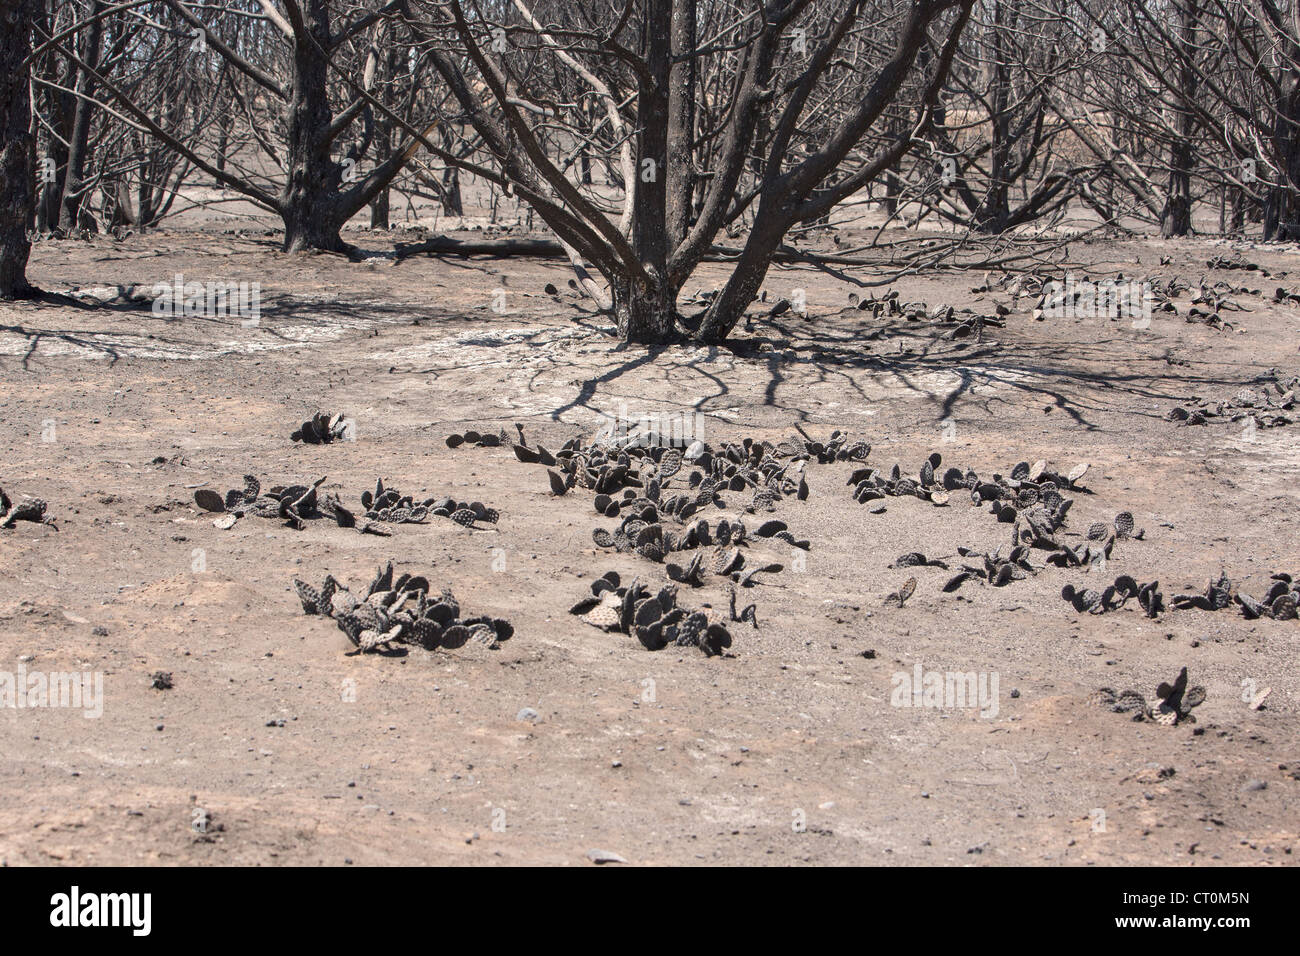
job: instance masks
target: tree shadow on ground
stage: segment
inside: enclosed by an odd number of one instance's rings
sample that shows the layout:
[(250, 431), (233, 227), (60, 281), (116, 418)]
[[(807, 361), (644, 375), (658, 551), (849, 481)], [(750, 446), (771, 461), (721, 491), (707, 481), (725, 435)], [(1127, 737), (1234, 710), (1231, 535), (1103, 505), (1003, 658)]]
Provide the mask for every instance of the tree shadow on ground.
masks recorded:
[[(257, 327), (245, 330), (231, 316), (154, 316), (151, 299), (130, 286), (116, 288), (112, 298), (87, 302), (76, 296), (52, 296), (48, 305), (18, 304), (7, 309), (24, 320), (0, 326), (0, 331), (27, 339), (20, 364), (26, 369), (44, 341), (57, 341), (111, 360), (145, 351), (153, 358), (206, 358), (243, 351), (316, 346), (356, 350), (358, 340), (384, 326), (411, 325), (410, 346), (446, 351), (446, 362), (418, 363), (399, 371), (438, 379), (450, 372), (486, 366), (526, 369), (528, 393), (538, 392), (544, 380), (572, 370), (577, 393), (547, 413), (557, 423), (576, 410), (597, 412), (593, 405), (602, 391), (621, 381), (636, 389), (639, 374), (652, 370), (670, 382), (675, 396), (707, 391), (677, 406), (715, 414), (735, 397), (739, 369), (760, 373), (761, 405), (798, 424), (815, 424), (812, 411), (797, 402), (799, 389), (833, 385), (849, 403), (879, 404), (881, 387), (930, 403), (936, 421), (977, 413), (996, 418), (995, 403), (1014, 401), (1017, 395), (1061, 411), (1086, 430), (1098, 430), (1098, 413), (1117, 407), (1155, 419), (1193, 390), (1240, 385), (1230, 366), (1171, 359), (1169, 339), (1138, 337), (1113, 329), (1059, 327), (1049, 341), (1028, 340), (1025, 329), (986, 328), (982, 337), (953, 338), (954, 324), (873, 318), (855, 309), (824, 316), (751, 316), (740, 333), (723, 345), (628, 346), (611, 339), (605, 316), (577, 306), (563, 313), (519, 311), (508, 314), (334, 297), (324, 302), (300, 296), (277, 295), (262, 303)], [(985, 399), (976, 393), (979, 386), (996, 386), (999, 394)], [(230, 342), (232, 333), (256, 342)], [(89, 320), (74, 325), (70, 314)]]

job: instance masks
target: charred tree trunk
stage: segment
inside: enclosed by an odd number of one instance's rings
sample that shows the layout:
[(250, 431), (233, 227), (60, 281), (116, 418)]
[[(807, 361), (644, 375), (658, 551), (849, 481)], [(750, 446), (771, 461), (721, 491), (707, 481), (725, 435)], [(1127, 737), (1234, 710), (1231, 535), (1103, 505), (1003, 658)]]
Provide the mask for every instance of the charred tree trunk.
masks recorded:
[(444, 170), (442, 182), (443, 188), (443, 205), (445, 214), (449, 216), (464, 217), (464, 209), (458, 167), (449, 167)]
[[(35, 225), (36, 233), (43, 235), (51, 234), (58, 224), (62, 202), (60, 170), (66, 169), (68, 154), (63, 144), (70, 135), (71, 117), (75, 109), (75, 101), (71, 94), (48, 88), (38, 94), (38, 102), (31, 105), (35, 112), (40, 112), (43, 104), (47, 122), (58, 132), (62, 139), (56, 138), (43, 124), (38, 126), (38, 151), (35, 168), (41, 173), (38, 177)], [(40, 75), (45, 81), (65, 87), (75, 81), (75, 72), (60, 78), (51, 57), (45, 57), (40, 66)], [(41, 35), (51, 35), (48, 11), (44, 3), (36, 3), (32, 16), (34, 25)], [(47, 176), (43, 173), (42, 160), (52, 160), (53, 175)]]
[[(443, 171), (441, 181), (442, 189), (441, 193), (444, 212), (447, 216), (463, 217), (464, 213), (458, 168), (454, 166), (447, 166)], [(455, 148), (454, 138), (450, 130), (443, 128), (441, 132), (441, 144), (444, 149), (450, 152)]]
[(672, 339), (676, 312), (674, 296), (662, 282), (648, 288), (634, 279), (621, 279), (614, 283), (612, 290), (614, 314), (620, 336), (626, 341), (645, 344), (663, 343)]
[(1185, 58), (1179, 70), (1178, 89), (1178, 115), (1176, 121), (1177, 137), (1171, 147), (1169, 177), (1165, 204), (1161, 219), (1161, 235), (1166, 238), (1190, 235), (1192, 230), (1191, 215), (1192, 210), (1191, 187), (1194, 158), (1193, 135), (1196, 128), (1192, 105), (1196, 95), (1197, 77), (1189, 58), (1195, 55), (1195, 33), (1197, 28), (1198, 12), (1195, 0), (1185, 0), (1179, 11), (1178, 43), (1182, 46)]
[(33, 7), (37, 0), (0, 0), (0, 25), (7, 38), (0, 46), (0, 299), (26, 298), (36, 294), (24, 275), (31, 248), (27, 228), (33, 212), (33, 185), (31, 115), (27, 66), (25, 61), (30, 51), (30, 35)]
[(443, 205), (445, 214), (449, 216), (464, 217), (463, 201), (460, 184), (459, 171), (456, 167), (449, 167), (444, 170), (442, 182), (443, 188)]
[(972, 214), (974, 230), (987, 234), (1000, 234), (1008, 228), (1010, 218), (1009, 181), (1011, 142), (1011, 118), (1008, 108), (1010, 85), (1010, 68), (1004, 51), (1005, 35), (1004, 9), (1000, 3), (995, 3), (992, 11), (993, 19), (992, 41), (993, 59), (991, 102), (990, 182), (986, 194)]
[(715, 343), (723, 341), (758, 295), (769, 268), (788, 228), (788, 223), (794, 212), (793, 204), (786, 200), (777, 200), (782, 208), (774, 211), (770, 208), (768, 196), (764, 196), (755, 223), (731, 276), (710, 308), (697, 332), (697, 338), (702, 342)]
[[(901, 168), (897, 164), (885, 172), (884, 177), (885, 181), (883, 207), (887, 217), (894, 217), (898, 211), (899, 197), (902, 191)], [(905, 123), (905, 119), (892, 110), (886, 124), (886, 128), (891, 138), (895, 138), (902, 134)]]
[[(374, 119), (374, 142), (376, 163), (384, 163), (392, 154), (393, 126), (387, 116), (381, 114)], [(390, 229), (390, 190), (386, 187), (378, 192), (370, 204), (371, 217), (370, 222), (371, 229)], [(392, 77), (396, 75), (398, 65), (395, 51), (390, 47), (383, 57), (383, 77)]]
[(673, 17), (673, 0), (646, 0), (645, 45), (646, 72), (640, 77), (638, 89), (637, 176), (631, 243), (651, 282), (616, 281), (613, 296), (620, 335), (628, 342), (651, 343), (667, 341), (675, 334), (675, 291), (668, 286), (668, 259), (670, 244), (668, 220), (669, 188), (669, 131)]
[(218, 138), (216, 147), (215, 166), (218, 171), (224, 172), (226, 168), (229, 132), (227, 119), (223, 116), (218, 118)]
[(1244, 230), (1245, 220), (1245, 209), (1246, 205), (1244, 190), (1235, 186), (1230, 188), (1229, 214), (1227, 232), (1234, 234), (1239, 234)]
[(1191, 169), (1193, 161), (1193, 152), (1191, 142), (1181, 139), (1171, 147), (1171, 163), (1166, 200), (1161, 219), (1161, 235), (1165, 238), (1188, 236), (1191, 232)]
[(322, 52), (330, 46), (327, 0), (310, 0), (300, 6), (306, 31), (295, 38), (293, 80), (288, 108), (288, 177), (280, 202), (285, 231), (283, 248), (287, 253), (311, 249), (346, 252), (350, 249), (340, 238), (339, 204), (340, 166), (330, 158), (327, 136), (332, 117), (327, 90), (327, 61)]
[(1274, 124), (1273, 145), (1280, 167), (1280, 181), (1271, 186), (1265, 203), (1263, 222), (1264, 240), (1288, 240), (1300, 238), (1300, 164), (1300, 72), (1292, 67), (1279, 84), (1281, 90)]
[(55, 157), (54, 142), (48, 132), (39, 126), (35, 144), (34, 167), (36, 174), (36, 197), (34, 215), (34, 230), (39, 235), (46, 235), (52, 232), (53, 225), (57, 224), (59, 201), (59, 190), (56, 176), (47, 178), (42, 172), (43, 161), (47, 158), (55, 162), (54, 170), (57, 175), (57, 161)]
[(898, 210), (898, 200), (900, 192), (900, 181), (896, 170), (889, 170), (886, 175), (885, 194), (883, 202), (884, 210), (889, 217), (896, 215)]
[(696, 29), (697, 13), (695, 0), (678, 0), (672, 7), (672, 31), (671, 48), (674, 61), (669, 74), (667, 129), (667, 198), (666, 225), (670, 247), (675, 247), (683, 241), (691, 224), (694, 184), (693, 147), (694, 143), (696, 81)]
[[(371, 214), (370, 225), (372, 229), (385, 230), (390, 229), (390, 192), (388, 188), (384, 188), (375, 196), (370, 205)], [(375, 143), (376, 162), (382, 162), (388, 159), (392, 152), (392, 134), (391, 125), (385, 120), (378, 120), (377, 125)]]
[[(80, 226), (84, 184), (84, 170), (94, 107), (90, 100), (94, 90), (93, 80), (86, 70), (78, 70), (76, 88), (78, 92), (69, 144), (68, 158), (64, 177), (58, 223), (59, 230), (64, 236), (76, 233)], [(98, 69), (101, 46), (103, 19), (93, 19), (87, 28), (82, 58), (90, 69)], [(91, 5), (91, 15), (101, 13), (103, 8), (101, 0), (95, 0)]]

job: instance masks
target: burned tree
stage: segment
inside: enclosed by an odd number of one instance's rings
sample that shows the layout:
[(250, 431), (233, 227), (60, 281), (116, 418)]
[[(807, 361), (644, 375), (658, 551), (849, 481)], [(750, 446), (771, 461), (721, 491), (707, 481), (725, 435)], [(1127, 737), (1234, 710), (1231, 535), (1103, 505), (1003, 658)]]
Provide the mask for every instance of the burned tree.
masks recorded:
[(1158, 225), (1165, 236), (1189, 234), (1196, 204), (1217, 191), (1225, 206), (1230, 196), (1235, 224), (1240, 227), (1246, 205), (1260, 209), (1265, 239), (1300, 238), (1300, 41), (1294, 4), (1265, 0), (1169, 0), (1158, 4), (1131, 0), (1123, 4), (1081, 2), (1082, 18), (1104, 34), (1114, 56), (1093, 87), (1082, 87), (1071, 105), (1057, 104), (1058, 111), (1082, 143), (1105, 165), (1109, 177), (1137, 200), (1133, 213)]
[[(1086, 63), (1092, 54), (1063, 17), (1066, 0), (1050, 0), (1040, 9), (1030, 0), (979, 0), (945, 88), (933, 110), (925, 137), (934, 149), (921, 159), (935, 171), (918, 179), (921, 190), (916, 200), (942, 219), (980, 233), (997, 235), (1062, 210), (1077, 194), (1080, 183), (1094, 175), (1095, 163), (1069, 162), (1064, 145), (1066, 127), (1051, 109), (1052, 94), (1069, 89), (1081, 62)], [(1022, 193), (1018, 202), (1012, 196), (1016, 188)]]
[(1175, 114), (1173, 121), (1174, 137), (1170, 145), (1170, 165), (1165, 207), (1161, 219), (1161, 234), (1165, 237), (1189, 235), (1192, 230), (1192, 181), (1194, 158), (1195, 113), (1192, 104), (1196, 95), (1195, 52), (1199, 13), (1196, 0), (1181, 0), (1178, 11), (1179, 21), (1174, 38), (1180, 53), (1177, 71)]
[(208, 127), (221, 113), (214, 86), (194, 70), (186, 74), (187, 59), (171, 38), (150, 27), (146, 9), (123, 9), (95, 0), (83, 3), (55, 4), (38, 2), (33, 27), (38, 38), (58, 37), (56, 42), (42, 42), (32, 61), (33, 111), (37, 120), (38, 193), (35, 231), (42, 236), (65, 237), (102, 229), (155, 226), (172, 208), (193, 167), (188, 160), (97, 99), (94, 79), (58, 50), (64, 46), (99, 73), (111, 77), (116, 86), (139, 107), (148, 110), (174, 139), (198, 150)]
[[(569, 248), (586, 288), (614, 312), (621, 336), (630, 341), (661, 342), (685, 335), (706, 343), (724, 340), (757, 295), (774, 256), (793, 227), (817, 221), (893, 165), (914, 143), (913, 131), (878, 122), (900, 97), (929, 104), (946, 76), (974, 0), (846, 0), (828, 11), (807, 0), (775, 0), (755, 6), (709, 0), (631, 0), (619, 9), (590, 10), (559, 2), (463, 7), (461, 3), (407, 1), (411, 27), (428, 45), (430, 59), (456, 99), (464, 119), (482, 139), (494, 167), (478, 173), (518, 193)], [(753, 219), (729, 279), (701, 315), (685, 317), (675, 307), (681, 290), (722, 230), (746, 215)], [(573, 149), (604, 150), (612, 169), (623, 171), (621, 212), (615, 221), (617, 194), (584, 187), (581, 175), (555, 155)], [(598, 110), (581, 110), (574, 98), (552, 97), (547, 81), (563, 73)], [(589, 262), (609, 283), (604, 291), (585, 275)], [(921, 50), (932, 50), (925, 70), (916, 65)]]
[[(281, 217), (285, 228), (284, 247), (288, 252), (308, 249), (351, 251), (339, 234), (349, 219), (377, 197), (413, 158), (430, 126), (385, 149), (388, 154), (366, 173), (362, 164), (375, 140), (374, 114), (367, 96), (382, 66), (396, 2), (335, 3), (330, 0), (287, 0), (282, 11), (272, 0), (260, 0), (257, 12), (244, 3), (191, 5), (178, 0), (163, 0), (158, 15), (167, 17), (161, 32), (153, 19), (139, 28), (158, 31), (190, 61), (220, 63), (221, 69), (200, 70), (227, 111), (219, 128), (227, 141), (217, 153), (174, 133), (166, 108), (176, 101), (147, 102), (118, 77), (107, 75), (66, 43), (52, 43), (122, 116), (217, 182)], [(419, 106), (414, 96), (402, 103), (407, 119)], [(233, 136), (243, 140), (248, 156), (228, 143)], [(183, 74), (172, 79), (178, 89), (192, 79)]]
[[(78, 228), (82, 204), (86, 188), (85, 173), (93, 110), (93, 79), (88, 71), (78, 70), (76, 74), (73, 114), (67, 142), (67, 155), (61, 191), (57, 223), (59, 230), (65, 234), (73, 232)], [(98, 0), (93, 0), (89, 5), (88, 25), (81, 35), (83, 48), (80, 55), (94, 69), (100, 69), (103, 37), (103, 4)]]

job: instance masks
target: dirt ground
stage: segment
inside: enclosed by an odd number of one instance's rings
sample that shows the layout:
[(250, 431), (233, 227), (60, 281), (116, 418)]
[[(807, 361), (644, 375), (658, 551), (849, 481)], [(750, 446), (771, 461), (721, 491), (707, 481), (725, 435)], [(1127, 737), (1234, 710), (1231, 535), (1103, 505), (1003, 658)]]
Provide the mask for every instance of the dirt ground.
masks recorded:
[[(1031, 297), (976, 292), (982, 273), (932, 273), (893, 284), (903, 299), (1010, 315), (980, 340), (945, 340), (930, 323), (848, 309), (851, 280), (803, 267), (772, 270), (767, 302), (805, 290), (808, 311), (755, 320), (728, 348), (619, 348), (555, 262), (282, 256), (274, 238), (176, 233), (36, 245), (29, 276), (48, 291), (91, 290), (106, 306), (0, 305), (0, 488), (45, 499), (57, 523), (0, 530), (0, 670), (102, 672), (103, 716), (62, 708), (1, 708), (0, 864), (589, 864), (588, 851), (606, 849), (633, 864), (1194, 865), (1294, 863), (1300, 778), (1298, 622), (1244, 619), (1239, 610), (1079, 614), (1059, 595), (1064, 584), (1097, 586), (1096, 573), (1050, 567), (1008, 586), (940, 590), (950, 571), (887, 567), (910, 550), (958, 563), (957, 546), (991, 550), (1010, 536), (983, 508), (889, 498), (881, 515), (851, 501), (847, 463), (809, 466), (809, 499), (781, 501), (776, 513), (812, 550), (741, 595), (757, 605), (758, 630), (736, 623), (728, 656), (643, 648), (634, 638), (593, 628), (566, 612), (607, 569), (662, 586), (664, 566), (595, 547), (590, 493), (552, 497), (543, 468), (519, 464), (507, 448), (447, 448), (447, 433), (523, 425), (530, 439), (555, 448), (626, 405), (630, 414), (702, 412), (709, 443), (844, 431), (873, 445), (868, 464), (914, 473), (933, 450), (949, 465), (1005, 475), (1018, 460), (1091, 465), (1069, 520), (1073, 534), (1128, 509), (1146, 538), (1118, 543), (1106, 572), (1159, 580), (1167, 600), (1220, 574), (1258, 595), (1274, 571), (1300, 573), (1297, 494), (1300, 424), (1244, 434), (1238, 425), (1175, 426), (1164, 413), (1189, 397), (1227, 398), (1268, 370), (1300, 372), (1300, 308), (1272, 302), (1274, 289), (1300, 287), (1295, 248), (1152, 240), (1079, 243), (1068, 251), (1077, 271), (1244, 283), (1230, 332), (1184, 321), (1189, 298), (1145, 329), (1103, 319), (1033, 321)], [(469, 612), (510, 618), (516, 635), (499, 648), (357, 656), (331, 620), (304, 615), (291, 582), (331, 574), (359, 589), (385, 561), (451, 588)], [(317, 480), (353, 504), (378, 478), (418, 498), (444, 494), (499, 509), (496, 528), (465, 529), (440, 518), (378, 538), (315, 520), (302, 531), (250, 516), (224, 532), (193, 503), (196, 488), (236, 489), (248, 473), (271, 485)], [(161, 318), (115, 294), (168, 281), (257, 280), (263, 308), (257, 328), (224, 318)], [(1136, 722), (1086, 702), (1099, 686), (1153, 692), (1182, 668), (1209, 693), (1192, 726)], [(997, 709), (893, 707), (894, 676), (915, 668), (997, 675)], [(320, 447), (291, 443), (289, 432), (318, 408), (354, 416), (358, 440)], [(682, 599), (727, 617), (727, 590), (712, 576)], [(1272, 273), (1206, 270), (1207, 258), (1242, 254)], [(718, 287), (726, 266), (707, 265), (686, 291)], [(919, 587), (902, 609), (883, 602), (910, 575)], [(1269, 687), (1266, 707), (1250, 710), (1242, 690)], [(154, 671), (173, 674), (171, 690), (150, 687)], [(387, 241), (362, 234), (349, 237), (376, 251)]]

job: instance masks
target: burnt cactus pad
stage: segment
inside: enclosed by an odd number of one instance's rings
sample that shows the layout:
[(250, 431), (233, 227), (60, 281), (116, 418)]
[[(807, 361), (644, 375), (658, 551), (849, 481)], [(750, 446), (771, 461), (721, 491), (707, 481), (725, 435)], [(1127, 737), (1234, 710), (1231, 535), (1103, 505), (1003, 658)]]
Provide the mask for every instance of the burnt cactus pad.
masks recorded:
[(438, 647), (452, 649), (469, 644), (495, 649), (514, 635), (514, 628), (507, 619), (482, 616), (463, 618), (460, 604), (449, 589), (433, 595), (427, 578), (409, 574), (394, 577), (393, 564), (381, 568), (363, 592), (355, 595), (331, 575), (327, 575), (321, 587), (316, 588), (296, 578), (293, 582), (304, 613), (331, 617), (355, 647), (354, 653), (393, 651), (393, 645), (413, 645), (432, 651)]
[[(453, 449), (466, 445), (478, 447), (496, 447), (513, 444), (514, 440), (503, 428), (497, 431), (469, 429), (462, 433), (454, 433), (445, 437), (446, 446)], [(522, 439), (522, 426), (516, 426), (519, 430), (519, 434)]]
[[(360, 499), (365, 524), (360, 525), (361, 530), (373, 529), (372, 522), (391, 524), (424, 523), (430, 516), (450, 519), (456, 523), (466, 527), (474, 527), (477, 523), (494, 524), (500, 519), (498, 511), (479, 502), (459, 502), (449, 497), (428, 497), (419, 501), (383, 484), (383, 479), (378, 479), (374, 491), (363, 492)], [(350, 527), (359, 524), (350, 510), (337, 506), (335, 516), (340, 526)]]
[(247, 516), (283, 519), (287, 526), (302, 529), (306, 520), (333, 515), (333, 500), (324, 500), (317, 492), (327, 478), (318, 478), (310, 485), (274, 486), (264, 491), (261, 483), (254, 475), (244, 475), (244, 488), (228, 490), (224, 497), (210, 489), (200, 489), (195, 492), (194, 499), (197, 506), (204, 511), (222, 515), (214, 523), (223, 530), (231, 528), (241, 518)]
[(356, 423), (340, 414), (332, 414), (328, 412), (317, 412), (309, 419), (303, 422), (290, 436), (293, 441), (308, 444), (327, 444), (339, 441), (353, 441), (356, 436)]
[(1291, 425), (1300, 420), (1300, 411), (1297, 407), (1297, 397), (1300, 393), (1300, 376), (1285, 376), (1277, 370), (1273, 370), (1257, 378), (1230, 398), (1214, 400), (1198, 398), (1186, 404), (1172, 407), (1164, 418), (1181, 426), (1195, 426), (1219, 423), (1236, 423), (1239, 427), (1270, 428)]
[[(732, 643), (732, 636), (723, 624), (709, 622), (706, 614), (678, 605), (677, 586), (671, 585), (653, 591), (636, 578), (626, 587), (619, 587), (620, 580), (617, 572), (609, 572), (591, 584), (591, 595), (581, 599), (570, 608), (570, 613), (581, 617), (583, 621), (602, 630), (622, 632), (634, 637), (648, 650), (659, 650), (669, 646), (696, 647), (707, 656), (721, 655)], [(754, 610), (751, 604), (740, 618), (756, 626)]]
[(1174, 726), (1180, 723), (1195, 723), (1192, 709), (1203, 703), (1208, 695), (1202, 686), (1188, 686), (1187, 668), (1183, 666), (1173, 682), (1162, 682), (1156, 689), (1156, 704), (1153, 708), (1139, 691), (1131, 689), (1118, 693), (1110, 687), (1103, 687), (1088, 697), (1090, 703), (1116, 713), (1130, 714), (1133, 721), (1151, 720), (1164, 726)]
[[(561, 498), (577, 488), (594, 493), (593, 509), (603, 516), (652, 524), (691, 525), (700, 510), (712, 506), (728, 508), (727, 493), (735, 493), (734, 504), (749, 513), (769, 513), (785, 498), (807, 499), (808, 489), (802, 473), (808, 456), (804, 446), (786, 442), (779, 446), (749, 438), (713, 448), (698, 440), (685, 449), (646, 443), (644, 434), (592, 440), (570, 439), (554, 456), (539, 445), (534, 448), (524, 444), (522, 440), (513, 446), (516, 458), (523, 463), (544, 465), (549, 494)], [(634, 541), (631, 548), (657, 562), (668, 552), (699, 543), (664, 530), (654, 541)], [(597, 540), (614, 542), (618, 532), (608, 538), (599, 533)], [(784, 528), (784, 523), (772, 521), (773, 531)], [(833, 443), (839, 449), (845, 439), (837, 437)], [(864, 446), (851, 454), (866, 455)]]

